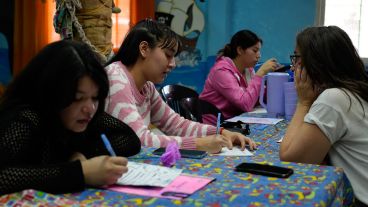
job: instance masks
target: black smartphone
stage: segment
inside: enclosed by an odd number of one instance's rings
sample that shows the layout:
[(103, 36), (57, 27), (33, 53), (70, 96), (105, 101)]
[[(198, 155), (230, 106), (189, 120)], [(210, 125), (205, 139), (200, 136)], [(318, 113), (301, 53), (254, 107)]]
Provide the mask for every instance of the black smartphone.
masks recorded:
[[(179, 149), (179, 151), (181, 155), (181, 157), (186, 158), (200, 159), (206, 156), (207, 154), (207, 152), (206, 151), (194, 150)], [(165, 148), (159, 148), (153, 151), (154, 156), (155, 155), (161, 155), (165, 152)]]
[(289, 176), (293, 174), (293, 169), (282, 167), (269, 165), (265, 164), (251, 163), (241, 163), (235, 167), (235, 171), (240, 172), (247, 172), (249, 173), (262, 175), (274, 177), (284, 178), (288, 178)]
[(283, 65), (285, 66), (281, 66), (281, 67), (276, 69), (275, 72), (285, 72), (291, 69), (291, 65)]

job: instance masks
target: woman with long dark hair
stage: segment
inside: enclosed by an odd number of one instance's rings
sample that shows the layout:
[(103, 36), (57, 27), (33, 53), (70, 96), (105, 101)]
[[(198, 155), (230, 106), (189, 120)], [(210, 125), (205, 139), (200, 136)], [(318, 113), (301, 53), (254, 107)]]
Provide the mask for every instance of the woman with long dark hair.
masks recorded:
[[(110, 93), (107, 104), (107, 112), (123, 121), (135, 130), (143, 145), (151, 147), (166, 147), (170, 141), (175, 141), (181, 148), (202, 150), (214, 153), (221, 151), (222, 147), (232, 148), (233, 144), (239, 144), (244, 150), (246, 142), (252, 148), (256, 146), (253, 141), (239, 133), (231, 132), (227, 130), (220, 130), (220, 135), (216, 136), (216, 127), (195, 122), (185, 119), (171, 109), (162, 99), (160, 95), (155, 88), (154, 83), (161, 83), (169, 72), (175, 68), (175, 56), (180, 48), (180, 42), (176, 34), (166, 26), (149, 19), (141, 21), (135, 25), (127, 35), (115, 57), (109, 62), (106, 68), (110, 83)], [(165, 134), (158, 134), (153, 132), (148, 128), (149, 124), (153, 124)]]
[(287, 161), (320, 164), (327, 154), (332, 165), (343, 168), (352, 185), (357, 201), (357, 205), (368, 206), (368, 176), (366, 172), (368, 168), (368, 136), (367, 132), (368, 126), (368, 77), (365, 71), (364, 65), (348, 35), (341, 28), (334, 26), (326, 27), (310, 27), (297, 34), (295, 52), (291, 57), (295, 74), (294, 80), (298, 95), (298, 102), (295, 113), (283, 139), (280, 151), (280, 159)]
[[(255, 72), (253, 68), (259, 60), (261, 56), (260, 52), (262, 44), (262, 40), (256, 34), (249, 30), (240, 30), (232, 36), (230, 43), (226, 44), (225, 47), (218, 52), (218, 56), (214, 65), (211, 69), (206, 80), (204, 88), (199, 97), (217, 107), (222, 113), (225, 119), (231, 118), (244, 112), (252, 111), (258, 100), (259, 99), (262, 77), (271, 71), (275, 71), (279, 66), (276, 59), (272, 58), (268, 60)], [(216, 117), (212, 115), (203, 115), (203, 122), (214, 125), (216, 124)]]
[[(63, 193), (83, 190), (85, 186), (99, 187), (115, 183), (120, 176), (127, 171), (127, 159), (121, 156), (130, 156), (136, 154), (140, 151), (140, 142), (133, 130), (122, 122), (112, 117), (104, 112), (104, 105), (109, 89), (107, 76), (103, 67), (95, 55), (87, 45), (71, 41), (60, 41), (48, 45), (33, 58), (20, 75), (15, 78), (6, 91), (0, 102), (0, 194), (10, 193), (26, 189), (34, 189), (54, 193)], [(100, 137), (102, 133), (106, 134), (118, 156), (114, 157), (106, 156), (109, 154)]]

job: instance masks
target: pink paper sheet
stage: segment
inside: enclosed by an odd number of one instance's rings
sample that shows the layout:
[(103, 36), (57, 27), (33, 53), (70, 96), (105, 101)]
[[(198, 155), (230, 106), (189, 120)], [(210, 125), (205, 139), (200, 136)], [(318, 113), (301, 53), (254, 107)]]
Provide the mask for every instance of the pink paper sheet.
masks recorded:
[(215, 179), (210, 177), (203, 177), (199, 176), (182, 174), (183, 175), (178, 176), (174, 181), (164, 188), (160, 187), (149, 187), (131, 186), (127, 186), (113, 185), (106, 189), (120, 192), (153, 197), (163, 198), (178, 199), (183, 199), (183, 197), (170, 196), (166, 195), (162, 195), (162, 193), (167, 192), (183, 193), (184, 194), (190, 195), (203, 187)]

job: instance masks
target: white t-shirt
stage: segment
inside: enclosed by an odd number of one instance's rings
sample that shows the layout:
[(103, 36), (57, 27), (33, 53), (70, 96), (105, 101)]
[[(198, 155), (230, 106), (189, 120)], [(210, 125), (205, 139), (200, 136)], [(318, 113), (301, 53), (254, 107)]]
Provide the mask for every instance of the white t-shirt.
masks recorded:
[[(368, 103), (360, 98), (361, 103), (348, 91), (349, 97), (342, 89), (332, 88), (324, 91), (313, 104), (304, 119), (305, 122), (317, 125), (327, 137), (331, 144), (329, 154), (331, 161), (334, 166), (342, 167), (351, 183), (356, 197), (361, 201), (368, 205), (368, 127)], [(362, 104), (365, 107), (363, 112)], [(350, 102), (349, 95), (351, 99)]]

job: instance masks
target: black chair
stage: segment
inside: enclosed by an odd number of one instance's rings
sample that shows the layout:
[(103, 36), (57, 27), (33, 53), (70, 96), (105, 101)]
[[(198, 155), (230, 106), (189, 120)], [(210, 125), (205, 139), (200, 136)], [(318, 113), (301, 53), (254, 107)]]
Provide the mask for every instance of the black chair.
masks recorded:
[[(202, 115), (207, 114), (211, 114), (217, 117), (218, 113), (222, 112), (216, 107), (210, 103), (206, 101), (202, 100), (197, 97), (190, 97), (188, 98), (183, 98), (180, 102), (181, 107), (185, 110), (185, 115), (184, 117), (191, 120), (203, 123), (202, 116)], [(223, 122), (224, 119), (222, 113), (221, 115), (221, 120), (219, 121)]]
[(184, 117), (187, 119), (198, 122), (202, 122), (201, 110), (199, 106), (198, 101), (199, 99), (196, 97), (191, 97), (189, 98), (183, 98), (180, 102), (180, 106), (184, 109), (185, 113)]
[(224, 121), (224, 117), (221, 112), (218, 108), (212, 104), (206, 101), (202, 100), (197, 97), (191, 97), (187, 98), (183, 98), (180, 102), (180, 106), (185, 110), (184, 117), (193, 121), (195, 121), (203, 123), (202, 115), (209, 114), (211, 114), (217, 117), (219, 112), (220, 113), (221, 113), (220, 120), (221, 126), (231, 131), (233, 131), (241, 133), (245, 135), (249, 135), (250, 133), (249, 124), (245, 124), (241, 122), (228, 122)]
[(199, 95), (195, 90), (179, 85), (167, 85), (161, 88), (161, 93), (164, 100), (173, 110), (182, 116), (185, 117), (185, 113), (184, 109), (180, 106), (180, 100), (184, 98), (193, 97), (198, 97)]

